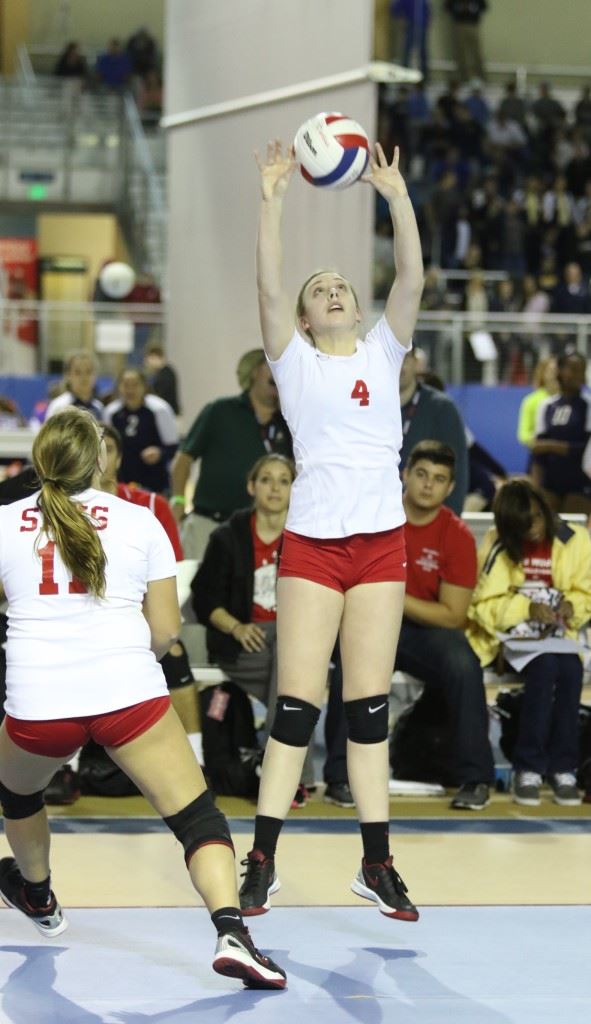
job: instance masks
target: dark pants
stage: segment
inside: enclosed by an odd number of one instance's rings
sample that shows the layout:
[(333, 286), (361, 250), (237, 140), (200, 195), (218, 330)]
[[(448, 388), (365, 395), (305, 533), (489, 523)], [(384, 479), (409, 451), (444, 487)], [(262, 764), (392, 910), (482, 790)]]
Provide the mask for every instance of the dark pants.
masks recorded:
[(544, 654), (537, 657), (526, 666), (521, 675), (524, 681), (524, 693), (520, 716), (518, 738), (513, 758), (515, 770), (534, 771), (541, 775), (576, 771), (578, 762), (578, 715), (583, 679), (583, 665), (577, 654)]
[(470, 782), (492, 783), (494, 779), (494, 762), (488, 735), (489, 724), (482, 669), (463, 632), (458, 629), (419, 626), (404, 618), (401, 630), (395, 665), (396, 669), (407, 672), (424, 683), (426, 694), (430, 691), (441, 697), (447, 707), (451, 732), (451, 744), (454, 757), (452, 768), (459, 784)]
[(348, 783), (346, 758), (348, 729), (344, 711), (343, 698), (343, 677), (339, 646), (338, 641), (331, 659), (335, 665), (330, 676), (329, 691), (325, 722), (325, 741), (327, 753), (323, 771), (324, 780), (327, 784)]

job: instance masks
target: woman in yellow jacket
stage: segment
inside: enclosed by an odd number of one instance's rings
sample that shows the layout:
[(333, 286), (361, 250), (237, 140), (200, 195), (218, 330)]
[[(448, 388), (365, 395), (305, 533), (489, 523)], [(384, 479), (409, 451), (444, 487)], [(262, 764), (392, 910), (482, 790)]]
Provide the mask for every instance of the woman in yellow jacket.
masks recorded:
[(482, 568), (469, 612), (468, 638), (483, 666), (489, 665), (501, 650), (506, 660), (523, 679), (524, 690), (517, 742), (513, 758), (515, 771), (514, 800), (519, 804), (538, 806), (543, 776), (550, 783), (556, 803), (572, 806), (581, 803), (575, 776), (578, 760), (578, 711), (582, 686), (583, 668), (577, 632), (591, 617), (591, 539), (585, 527), (568, 524), (555, 517), (540, 491), (524, 478), (505, 483), (496, 495), (494, 507), (495, 528), (485, 538), (481, 555)]

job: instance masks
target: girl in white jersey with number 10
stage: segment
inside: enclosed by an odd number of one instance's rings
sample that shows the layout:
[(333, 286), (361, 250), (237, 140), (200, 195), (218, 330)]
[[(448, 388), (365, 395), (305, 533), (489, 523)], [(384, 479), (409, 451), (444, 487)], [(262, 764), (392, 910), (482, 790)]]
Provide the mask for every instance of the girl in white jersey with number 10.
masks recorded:
[(42, 791), (56, 770), (90, 738), (105, 746), (113, 760), (130, 776), (183, 845), (190, 878), (208, 908), (219, 936), (212, 967), (220, 974), (240, 978), (251, 988), (284, 988), (285, 972), (256, 950), (242, 922), (237, 891), (232, 841), (225, 818), (215, 807), (184, 731), (171, 703), (159, 661), (176, 639), (180, 627), (174, 551), (162, 526), (150, 511), (98, 489), (107, 458), (99, 427), (88, 412), (71, 407), (45, 422), (34, 442), (33, 459), (41, 490), (0, 510), (0, 576), (8, 604), (6, 716), (0, 728), (0, 802), (3, 808), (5, 833), (14, 856), (0, 858), (0, 895), (6, 904), (19, 910), (47, 937), (59, 935), (68, 925), (50, 885), (49, 854), (50, 838)]
[(402, 438), (399, 393), (399, 368), (411, 344), (423, 283), (421, 247), (414, 213), (400, 169), (398, 148), (390, 165), (378, 144), (365, 179), (388, 201), (393, 223), (396, 276), (383, 316), (363, 341), (358, 338), (360, 312), (353, 286), (336, 271), (316, 271), (303, 285), (296, 306), (297, 330), (282, 279), (281, 223), (283, 202), (295, 164), (292, 152), (284, 153), (279, 142), (270, 143), (265, 161), (259, 159), (262, 195), (257, 251), (257, 275), (261, 324), (266, 354), (278, 387), (282, 411), (292, 432), (298, 474), (293, 485), (278, 578), (278, 699), (275, 720), (265, 752), (253, 847), (246, 860), (245, 879), (240, 891), (242, 913), (253, 915), (269, 910), (269, 896), (280, 887), (273, 862), (277, 840), (299, 778), (305, 752), (319, 716), (331, 653), (339, 632), (344, 678), (344, 705), (348, 723), (348, 777), (359, 814), (364, 858), (351, 887), (358, 894), (374, 901), (385, 915), (414, 922), (419, 916), (398, 873), (394, 870), (389, 849), (388, 698), (403, 607), (405, 574), (404, 517), (398, 462)]

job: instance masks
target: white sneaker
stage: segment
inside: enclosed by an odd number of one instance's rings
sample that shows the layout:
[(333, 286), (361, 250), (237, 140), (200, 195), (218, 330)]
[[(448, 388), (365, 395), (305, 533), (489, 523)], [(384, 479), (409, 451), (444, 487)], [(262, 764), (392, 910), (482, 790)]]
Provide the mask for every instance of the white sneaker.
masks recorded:
[(577, 787), (575, 774), (566, 772), (564, 773), (557, 773), (549, 777), (548, 781), (553, 791), (553, 801), (562, 806), (579, 806), (582, 802), (582, 798)]
[(281, 989), (286, 987), (286, 973), (268, 957), (259, 952), (254, 945), (247, 929), (239, 931), (233, 931), (219, 936), (212, 965), (215, 971), (223, 976), (241, 979), (246, 987), (254, 989)]
[(515, 775), (513, 786), (513, 801), (524, 806), (539, 806), (541, 802), (540, 793), (540, 788), (542, 784), (542, 777), (538, 773), (529, 771), (518, 771)]

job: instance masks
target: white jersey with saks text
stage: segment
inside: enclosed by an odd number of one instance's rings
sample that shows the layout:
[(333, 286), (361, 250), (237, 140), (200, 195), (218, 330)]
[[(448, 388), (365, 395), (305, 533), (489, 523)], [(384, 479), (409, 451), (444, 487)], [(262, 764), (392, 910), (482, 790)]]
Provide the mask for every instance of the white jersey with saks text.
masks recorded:
[(105, 598), (89, 595), (78, 580), (73, 579), (62, 562), (54, 543), (40, 534), (41, 514), (37, 506), (38, 494), (0, 508), (0, 575), (8, 601), (7, 676), (6, 712), (19, 720), (45, 720), (105, 713), (168, 693), (163, 673), (150, 647), (150, 629), (141, 609), (148, 582), (176, 576), (175, 555), (165, 530), (149, 510), (97, 489), (89, 489), (71, 499), (79, 502), (91, 517), (107, 557)]
[(332, 538), (390, 530), (403, 524), (402, 488), (398, 469), (402, 436), (399, 390), (400, 367), (408, 351), (396, 339), (383, 316), (363, 341), (358, 339), (355, 353), (350, 356), (333, 356), (322, 353), (296, 333), (278, 360), (268, 361), (277, 385), (283, 414), (292, 433), (297, 476), (292, 489), (286, 529), (312, 538)]

